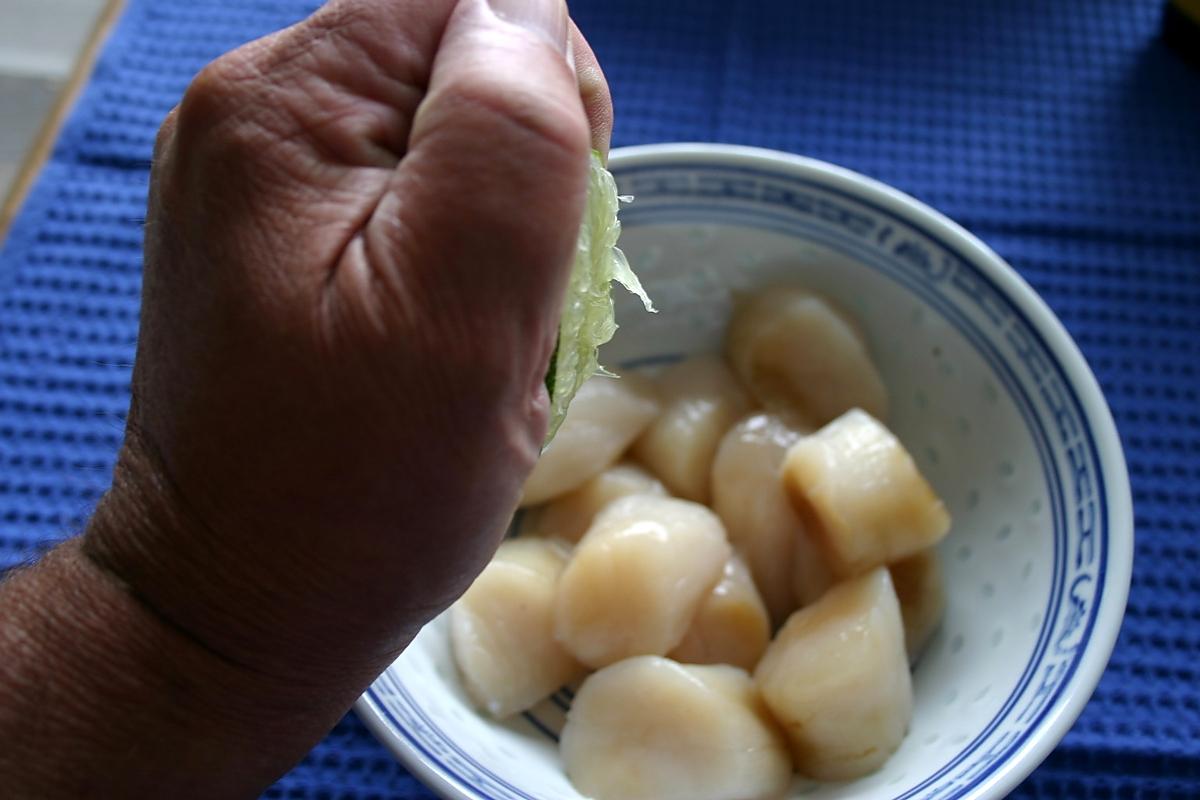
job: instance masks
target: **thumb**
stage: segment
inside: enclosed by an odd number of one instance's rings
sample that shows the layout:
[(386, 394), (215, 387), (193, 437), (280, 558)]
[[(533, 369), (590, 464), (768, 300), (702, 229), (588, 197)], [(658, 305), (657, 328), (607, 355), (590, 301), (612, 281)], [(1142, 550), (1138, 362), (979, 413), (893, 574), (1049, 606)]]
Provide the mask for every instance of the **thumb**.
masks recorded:
[(406, 152), (365, 230), (372, 270), (386, 281), (395, 281), (407, 300), (436, 315), (449, 346), (459, 339), (466, 359), (479, 360), (481, 346), (490, 348), (511, 379), (524, 376), (532, 387), (541, 382), (549, 358), (585, 200), (590, 132), (568, 46), (569, 18), (564, 0), (460, 0), (450, 17), (433, 63), (428, 90), (416, 113)]

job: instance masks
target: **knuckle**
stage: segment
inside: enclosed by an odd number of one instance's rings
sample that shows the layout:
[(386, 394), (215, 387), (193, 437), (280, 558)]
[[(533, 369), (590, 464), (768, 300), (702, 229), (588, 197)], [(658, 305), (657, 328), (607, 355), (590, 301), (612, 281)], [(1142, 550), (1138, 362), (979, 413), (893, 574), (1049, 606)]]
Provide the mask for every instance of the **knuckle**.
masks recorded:
[(177, 124), (179, 106), (175, 105), (168, 113), (161, 124), (156, 134), (153, 151), (153, 159), (157, 160), (163, 157), (167, 151), (174, 136)]
[(248, 61), (239, 51), (233, 51), (209, 63), (194, 77), (185, 93), (178, 110), (178, 123), (181, 128), (208, 127), (216, 124), (245, 106), (250, 98), (250, 88), (256, 72), (252, 70)]
[(232, 174), (244, 179), (249, 165), (257, 164), (282, 138), (275, 120), (279, 113), (272, 95), (277, 94), (250, 47), (246, 46), (220, 57), (203, 68), (192, 81), (169, 122), (160, 129), (160, 140), (173, 154), (181, 169), (191, 167), (198, 177), (212, 178), (211, 170), (232, 170)]

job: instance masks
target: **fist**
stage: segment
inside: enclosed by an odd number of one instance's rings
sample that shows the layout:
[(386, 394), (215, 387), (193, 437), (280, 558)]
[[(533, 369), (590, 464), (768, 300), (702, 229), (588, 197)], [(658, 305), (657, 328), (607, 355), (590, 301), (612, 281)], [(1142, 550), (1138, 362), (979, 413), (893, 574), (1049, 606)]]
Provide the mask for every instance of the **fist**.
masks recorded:
[(346, 0), (325, 6), (309, 20), (219, 58), (200, 73), (163, 126), (156, 147), (146, 231), (143, 307), (127, 435), (113, 484), (85, 535), (85, 548), (173, 624), (226, 658), (282, 679), (349, 673), (360, 684), (386, 665), (424, 622), (458, 596), (493, 554), (547, 426), (544, 381), (584, 203), (588, 150), (606, 146), (612, 108), (596, 62), (559, 0)]

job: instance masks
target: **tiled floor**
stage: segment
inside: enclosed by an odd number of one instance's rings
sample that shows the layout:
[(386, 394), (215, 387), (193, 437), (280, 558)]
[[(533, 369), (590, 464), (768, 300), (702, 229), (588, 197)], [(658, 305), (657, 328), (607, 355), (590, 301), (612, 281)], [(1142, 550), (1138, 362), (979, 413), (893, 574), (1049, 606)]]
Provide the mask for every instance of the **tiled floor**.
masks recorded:
[(6, 196), (26, 154), (33, 144), (44, 120), (54, 103), (105, 4), (105, 0), (0, 0), (0, 201)]

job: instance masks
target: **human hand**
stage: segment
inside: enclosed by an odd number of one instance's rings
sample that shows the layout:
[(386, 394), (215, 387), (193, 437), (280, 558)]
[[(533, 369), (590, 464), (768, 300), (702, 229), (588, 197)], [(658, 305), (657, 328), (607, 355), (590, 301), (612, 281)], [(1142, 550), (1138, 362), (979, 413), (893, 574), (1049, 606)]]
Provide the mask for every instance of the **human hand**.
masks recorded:
[(612, 111), (602, 74), (559, 0), (348, 0), (328, 4), (307, 21), (226, 55), (202, 71), (162, 128), (156, 150), (146, 234), (143, 309), (127, 435), (113, 484), (82, 540), (83, 551), (175, 627), (221, 657), (285, 684), (311, 686), (345, 707), (429, 619), (463, 591), (494, 551), (541, 444), (546, 422), (545, 374), (583, 206), (589, 144), (606, 149)]

